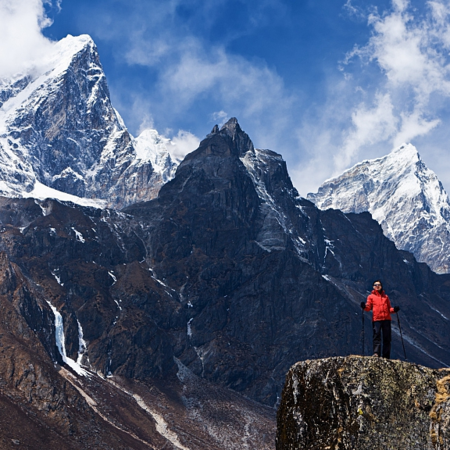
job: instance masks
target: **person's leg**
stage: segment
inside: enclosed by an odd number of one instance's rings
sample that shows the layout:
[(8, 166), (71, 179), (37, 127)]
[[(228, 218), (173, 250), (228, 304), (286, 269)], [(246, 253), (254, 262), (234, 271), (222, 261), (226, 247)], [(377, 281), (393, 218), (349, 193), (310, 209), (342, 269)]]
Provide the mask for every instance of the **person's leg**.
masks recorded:
[(373, 351), (374, 355), (376, 354), (381, 357), (381, 325), (380, 321), (374, 321), (376, 322), (372, 322), (373, 328)]
[(389, 320), (383, 320), (381, 325), (382, 329), (383, 337), (383, 357), (389, 359), (390, 359), (391, 347), (391, 321)]

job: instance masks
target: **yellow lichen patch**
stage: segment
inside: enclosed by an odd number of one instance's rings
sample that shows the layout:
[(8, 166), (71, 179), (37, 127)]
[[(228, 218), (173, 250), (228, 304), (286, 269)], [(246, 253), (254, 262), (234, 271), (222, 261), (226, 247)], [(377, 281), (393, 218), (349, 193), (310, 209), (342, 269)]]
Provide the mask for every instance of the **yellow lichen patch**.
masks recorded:
[(441, 425), (443, 410), (443, 405), (450, 397), (450, 375), (436, 381), (437, 391), (435, 395), (435, 402), (429, 414), (430, 419), (431, 417), (432, 423), (430, 429), (431, 438), (433, 445), (442, 444), (443, 442), (443, 438), (441, 434)]
[(438, 404), (442, 403), (446, 401), (450, 398), (450, 375), (446, 377), (445, 377), (440, 380), (437, 381), (437, 389), (436, 398), (435, 402)]

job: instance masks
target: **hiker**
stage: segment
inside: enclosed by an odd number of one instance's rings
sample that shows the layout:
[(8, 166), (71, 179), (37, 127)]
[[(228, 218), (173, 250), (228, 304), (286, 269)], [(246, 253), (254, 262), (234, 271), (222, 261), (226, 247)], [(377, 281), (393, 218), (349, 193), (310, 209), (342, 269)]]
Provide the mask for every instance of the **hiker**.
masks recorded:
[(365, 311), (373, 311), (372, 323), (373, 327), (373, 356), (381, 357), (381, 343), (383, 339), (383, 346), (382, 357), (389, 359), (390, 357), (391, 345), (391, 317), (390, 313), (397, 313), (400, 309), (400, 307), (391, 307), (390, 301), (383, 288), (380, 280), (376, 280), (373, 284), (373, 291), (368, 297), (366, 303), (361, 302), (361, 308)]

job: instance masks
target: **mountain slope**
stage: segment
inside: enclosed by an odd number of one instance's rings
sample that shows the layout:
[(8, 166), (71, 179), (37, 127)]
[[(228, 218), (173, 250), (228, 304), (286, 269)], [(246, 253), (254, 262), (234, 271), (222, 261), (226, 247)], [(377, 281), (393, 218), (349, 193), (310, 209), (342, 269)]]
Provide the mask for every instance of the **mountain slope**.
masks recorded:
[(355, 213), (369, 211), (377, 222), (381, 225), (386, 236), (395, 242), (397, 248), (413, 253), (418, 261), (425, 262), (437, 273), (450, 273), (450, 204), (447, 194), (435, 174), (425, 166), (414, 146), (404, 144), (385, 157), (363, 162), (344, 172), (341, 176), (327, 181), (321, 186), (316, 194), (308, 194), (308, 198), (322, 209), (332, 208)]
[[(275, 413), (287, 369), (298, 360), (361, 353), (361, 303), (373, 278), (382, 277), (393, 303), (401, 306), (403, 336), (409, 360), (434, 367), (450, 366), (450, 275), (436, 275), (424, 264), (418, 264), (411, 254), (396, 249), (369, 214), (345, 214), (336, 210), (321, 211), (295, 191), (281, 156), (268, 150), (257, 150), (234, 118), (220, 129), (216, 127), (179, 166), (174, 178), (162, 186), (157, 198), (119, 211), (84, 207), (52, 200), (12, 199), (0, 198), (0, 274), (0, 303), (6, 312), (0, 315), (5, 356), (1, 380), (7, 380), (2, 392), (24, 412), (20, 420), (34, 414), (46, 423), (61, 423), (61, 434), (75, 446), (80, 434), (94, 433), (97, 428), (114, 431), (98, 437), (98, 448), (149, 448), (230, 449), (253, 448), (270, 449), (274, 441)], [(403, 350), (395, 321), (392, 357), (402, 357)], [(371, 343), (370, 315), (365, 313), (365, 354), (369, 354)], [(81, 417), (68, 399), (73, 394), (80, 403)], [(36, 348), (32, 371), (29, 366), (29, 348)], [(45, 365), (45, 374), (35, 377), (38, 365)], [(26, 345), (9, 344), (10, 336)], [(43, 389), (54, 381), (55, 391)], [(94, 419), (91, 429), (86, 416)], [(27, 405), (31, 394), (35, 403)], [(10, 358), (13, 351), (21, 358)]]
[[(195, 450), (209, 448), (216, 450), (251, 448), (271, 449), (274, 440), (275, 418), (273, 410), (196, 376), (173, 357), (178, 304), (160, 281), (155, 278), (144, 261), (143, 245), (130, 229), (130, 217), (110, 211), (64, 205), (54, 200), (39, 202), (28, 199), (6, 199), (0, 198), (0, 233), (0, 359), (1, 394), (0, 399), (0, 442), (4, 442), (3, 448), (15, 448), (12, 439), (29, 448), (93, 448), (106, 449), (177, 448)], [(14, 406), (16, 425), (24, 427), (20, 434), (6, 426), (11, 411), (5, 412), (1, 405)]]
[[(248, 137), (233, 118), (219, 130), (215, 129), (178, 167), (175, 178), (163, 186), (156, 200), (126, 208), (140, 223), (142, 236), (153, 271), (180, 298), (185, 324), (177, 357), (197, 374), (219, 381), (260, 401), (272, 404), (279, 392), (276, 380), (282, 378), (289, 361), (332, 354), (345, 354), (359, 352), (360, 315), (359, 302), (366, 299), (368, 284), (376, 277), (382, 276), (395, 302), (405, 307), (405, 331), (409, 340), (411, 357), (432, 365), (445, 365), (450, 355), (445, 336), (433, 327), (439, 322), (440, 330), (448, 329), (449, 321), (430, 308), (428, 304), (449, 318), (445, 291), (439, 291), (444, 279), (429, 281), (432, 276), (407, 253), (397, 251), (369, 215), (346, 215), (337, 211), (319, 211), (308, 201), (299, 197), (292, 185), (281, 157), (273, 152), (254, 149)], [(420, 315), (433, 318), (430, 323), (420, 323)], [(398, 340), (396, 354), (400, 355), (402, 351)]]
[[(172, 175), (175, 165), (167, 151), (170, 141), (157, 145), (147, 139), (146, 151), (137, 152), (135, 147), (142, 139), (133, 140), (119, 115), (111, 105), (107, 83), (95, 45), (89, 36), (84, 35), (77, 37), (69, 36), (54, 44), (54, 50), (47, 61), (33, 73), (2, 81), (0, 85), (0, 194), (8, 196), (52, 197), (84, 203), (121, 207), (137, 201), (147, 200), (154, 197), (162, 183)], [(163, 152), (165, 163), (153, 167), (152, 163), (161, 158)], [(46, 187), (75, 196), (71, 198), (45, 188)], [(153, 131), (153, 142), (163, 140)], [(91, 199), (84, 201), (77, 198)]]

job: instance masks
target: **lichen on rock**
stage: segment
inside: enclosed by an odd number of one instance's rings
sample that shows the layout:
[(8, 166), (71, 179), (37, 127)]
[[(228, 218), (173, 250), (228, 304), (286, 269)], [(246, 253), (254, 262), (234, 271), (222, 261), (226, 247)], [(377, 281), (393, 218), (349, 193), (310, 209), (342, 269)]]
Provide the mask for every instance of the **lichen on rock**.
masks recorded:
[(278, 412), (277, 450), (310, 449), (326, 449), (335, 450), (354, 449), (377, 450), (385, 449), (420, 450), (446, 450), (450, 448), (450, 376), (446, 369), (436, 370), (405, 362), (368, 357), (351, 356), (303, 361), (296, 364), (288, 372), (281, 402)]

